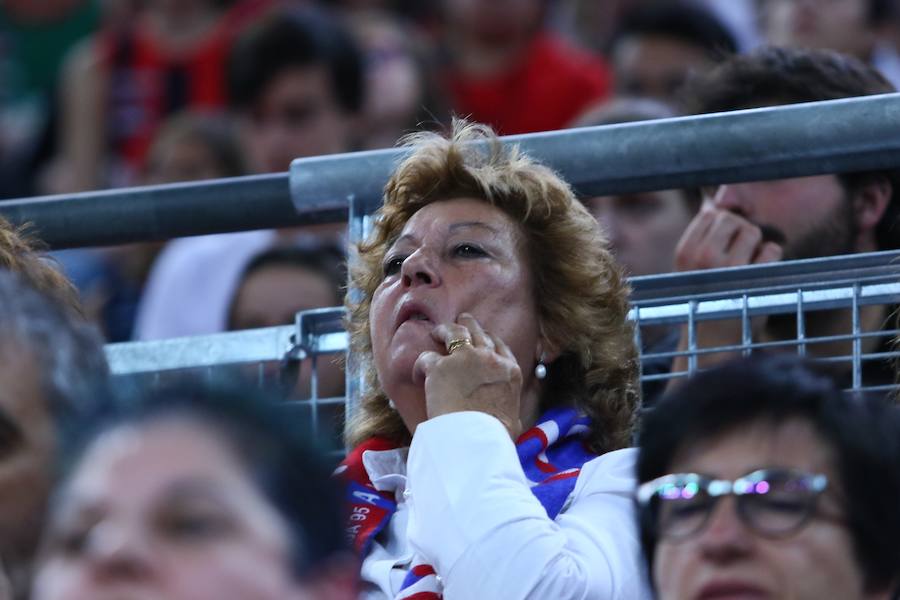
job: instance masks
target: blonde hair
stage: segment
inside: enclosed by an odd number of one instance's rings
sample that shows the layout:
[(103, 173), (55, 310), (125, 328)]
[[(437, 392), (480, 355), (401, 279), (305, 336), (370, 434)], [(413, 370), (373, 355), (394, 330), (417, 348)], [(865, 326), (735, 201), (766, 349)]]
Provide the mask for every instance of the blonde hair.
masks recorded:
[(428, 132), (415, 133), (402, 140), (412, 150), (390, 178), (370, 237), (358, 245), (351, 269), (351, 284), (358, 292), (347, 296), (348, 320), (352, 351), (358, 352), (368, 387), (348, 425), (345, 438), (351, 447), (373, 436), (384, 436), (405, 444), (411, 437), (380, 386), (372, 359), (369, 312), (374, 292), (383, 280), (382, 259), (413, 213), (433, 202), (463, 197), (485, 200), (520, 224), (531, 269), (541, 334), (560, 355), (549, 367), (541, 401), (542, 411), (554, 406), (575, 406), (593, 419), (589, 443), (598, 454), (628, 446), (639, 401), (639, 367), (632, 326), (627, 320), (629, 288), (593, 218), (575, 197), (569, 186), (549, 169), (528, 158), (513, 146), (504, 146), (489, 127), (455, 120), (450, 139)]
[(0, 268), (17, 273), (23, 279), (41, 293), (49, 297), (72, 316), (84, 319), (84, 313), (77, 290), (60, 270), (55, 260), (45, 252), (45, 245), (32, 234), (29, 226), (15, 227), (8, 221), (0, 216)]

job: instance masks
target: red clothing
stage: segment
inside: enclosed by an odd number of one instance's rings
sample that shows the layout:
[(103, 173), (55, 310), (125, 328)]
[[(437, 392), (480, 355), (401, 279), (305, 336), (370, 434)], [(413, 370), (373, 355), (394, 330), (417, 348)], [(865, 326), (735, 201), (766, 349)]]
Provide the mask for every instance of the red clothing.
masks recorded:
[(225, 76), (228, 54), (235, 38), (251, 18), (262, 12), (268, 2), (258, 0), (243, 0), (223, 15), (215, 27), (203, 38), (196, 41), (189, 50), (179, 53), (165, 47), (138, 21), (126, 30), (108, 31), (101, 34), (99, 47), (103, 63), (109, 75), (109, 95), (107, 99), (107, 135), (113, 156), (124, 163), (126, 180), (140, 168), (158, 127), (166, 117), (182, 109), (206, 111), (223, 110), (227, 100)]
[(460, 116), (493, 126), (498, 133), (506, 135), (559, 129), (565, 127), (586, 108), (609, 95), (612, 88), (611, 70), (602, 59), (567, 45), (561, 40), (548, 34), (540, 34), (531, 44), (526, 55), (518, 66), (507, 72), (487, 78), (471, 78), (456, 72), (449, 73), (448, 86), (452, 96), (454, 112)]

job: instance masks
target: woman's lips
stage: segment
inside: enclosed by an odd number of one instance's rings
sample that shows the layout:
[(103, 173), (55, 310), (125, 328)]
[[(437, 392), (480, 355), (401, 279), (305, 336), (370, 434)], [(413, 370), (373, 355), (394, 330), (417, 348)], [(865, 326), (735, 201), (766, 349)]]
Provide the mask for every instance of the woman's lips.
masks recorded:
[(409, 301), (400, 306), (395, 323), (395, 330), (406, 323), (411, 323), (420, 325), (424, 324), (430, 327), (434, 327), (434, 320), (426, 307), (421, 303), (414, 301)]
[(739, 581), (725, 581), (714, 581), (707, 584), (702, 587), (699, 594), (696, 596), (696, 600), (755, 600), (768, 598), (769, 594), (764, 590), (758, 586), (751, 583)]
[(421, 327), (426, 328), (430, 331), (434, 326), (432, 322), (426, 318), (418, 318), (414, 316), (400, 323), (398, 330), (402, 327)]

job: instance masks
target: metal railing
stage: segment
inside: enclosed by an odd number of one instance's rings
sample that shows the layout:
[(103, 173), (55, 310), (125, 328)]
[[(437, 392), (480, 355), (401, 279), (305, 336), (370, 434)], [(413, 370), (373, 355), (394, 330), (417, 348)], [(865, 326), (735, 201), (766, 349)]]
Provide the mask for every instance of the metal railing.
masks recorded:
[[(676, 357), (686, 357), (687, 369), (641, 375), (643, 384), (685, 377), (696, 371), (699, 357), (714, 354), (747, 355), (755, 351), (789, 351), (832, 364), (834, 369), (846, 376), (847, 389), (853, 391), (886, 392), (896, 388), (893, 363), (899, 355), (892, 343), (899, 331), (895, 324), (894, 305), (900, 301), (900, 251), (890, 251), (669, 275), (635, 278), (630, 317), (635, 322), (638, 336), (649, 326), (678, 328), (687, 342), (682, 351), (670, 346), (659, 351), (642, 349), (642, 365), (654, 361), (670, 362)], [(726, 346), (698, 347), (697, 328), (703, 321), (737, 321), (740, 325), (740, 341)], [(779, 339), (761, 339), (753, 334), (752, 320), (779, 314), (793, 332), (782, 329)], [(809, 324), (824, 315), (833, 321), (836, 315), (844, 316), (845, 329), (817, 335)], [(868, 307), (877, 307), (878, 328), (864, 328), (861, 313)], [(820, 350), (827, 344), (840, 350), (824, 352)]]
[[(579, 194), (590, 196), (840, 172), (889, 168), (900, 165), (900, 93), (876, 96), (506, 137), (506, 142), (519, 144), (528, 154), (559, 172)], [(390, 171), (407, 151), (391, 149), (295, 160), (289, 173), (68, 195), (11, 200), (0, 203), (0, 214), (16, 224), (32, 223), (36, 234), (53, 248), (106, 245), (165, 239), (173, 237), (317, 223), (345, 221), (350, 201), (356, 202), (358, 211), (370, 212), (378, 203)]]

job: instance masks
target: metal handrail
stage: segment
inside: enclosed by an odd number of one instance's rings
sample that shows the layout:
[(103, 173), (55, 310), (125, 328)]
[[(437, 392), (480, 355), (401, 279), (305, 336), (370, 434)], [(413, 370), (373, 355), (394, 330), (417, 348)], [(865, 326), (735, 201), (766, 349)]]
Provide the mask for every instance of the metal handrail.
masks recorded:
[[(900, 167), (900, 93), (858, 98), (506, 137), (504, 142), (519, 144), (525, 152), (559, 172), (582, 195), (595, 195), (687, 187), (699, 185)], [(389, 173), (408, 150), (394, 149), (297, 159), (288, 173), (5, 201), (0, 204), (0, 214), (16, 224), (32, 223), (36, 234), (53, 248), (103, 245), (164, 239), (173, 237), (317, 223), (346, 221), (350, 198), (370, 210), (376, 208)]]
[[(900, 299), (900, 252), (895, 251), (822, 258), (731, 269), (637, 277), (631, 279), (633, 306), (630, 319), (638, 318), (642, 326), (721, 318), (748, 317), (758, 314), (791, 313), (801, 304), (804, 311), (869, 304), (894, 304)], [(113, 344), (106, 346), (112, 370), (116, 374), (212, 366), (231, 363), (280, 360), (292, 351), (296, 357), (305, 354), (331, 354), (346, 350), (348, 341), (344, 326), (344, 308), (337, 307), (300, 312), (295, 325), (167, 340)], [(871, 334), (856, 332), (855, 338)], [(797, 345), (798, 340), (784, 343)]]

